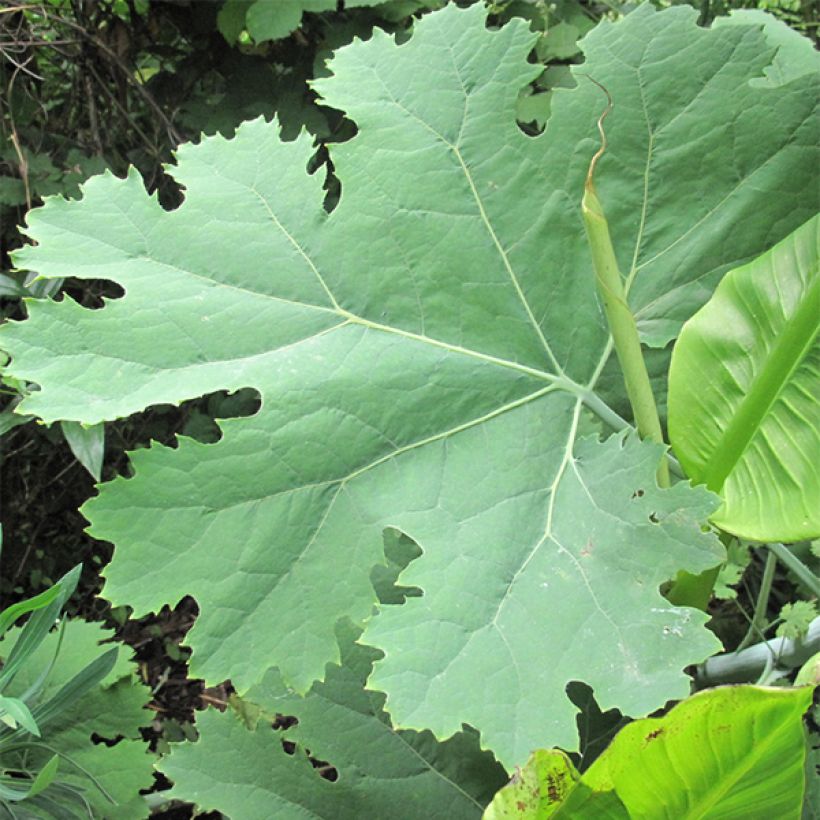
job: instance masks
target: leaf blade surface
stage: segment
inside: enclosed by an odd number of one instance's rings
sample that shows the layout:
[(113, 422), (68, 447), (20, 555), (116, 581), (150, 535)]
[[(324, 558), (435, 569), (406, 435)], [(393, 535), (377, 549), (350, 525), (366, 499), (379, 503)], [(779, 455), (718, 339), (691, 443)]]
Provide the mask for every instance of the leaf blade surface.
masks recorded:
[[(340, 616), (364, 625), (376, 601), (369, 574), (383, 558), (383, 530), (395, 528), (415, 539), (423, 553), (400, 578), (421, 587), (424, 596), (381, 614), (366, 637), (387, 653), (376, 674), (389, 693), (391, 714), (400, 725), (428, 726), (443, 737), (469, 721), (507, 765), (522, 761), (544, 735), (569, 748), (576, 742), (564, 686), (578, 676), (591, 682), (604, 705), (645, 713), (686, 687), (681, 669), (715, 648), (698, 614), (668, 606), (657, 587), (681, 568), (696, 572), (720, 562), (719, 548), (699, 527), (715, 503), (704, 490), (659, 491), (652, 480), (660, 449), (620, 436), (603, 443), (577, 436), (589, 406), (614, 419), (593, 389), (609, 355), (578, 208), (602, 99), (591, 83), (555, 93), (547, 132), (531, 140), (513, 123), (517, 91), (538, 69), (525, 61), (534, 37), (519, 20), (491, 33), (477, 5), (428, 15), (402, 47), (382, 33), (338, 53), (332, 78), (316, 85), (329, 104), (346, 109), (361, 128), (355, 140), (332, 148), (343, 196), (331, 215), (323, 212), (321, 180), (304, 173), (313, 148), (306, 137), (284, 144), (262, 120), (244, 125), (231, 142), (215, 137), (181, 149), (174, 175), (186, 188), (183, 206), (167, 214), (143, 192), (136, 178), (92, 180), (81, 204), (53, 201), (31, 216), (31, 235), (40, 243), (18, 259), (44, 275), (115, 279), (126, 293), (92, 314), (70, 303), (32, 305), (32, 319), (3, 332), (16, 373), (40, 384), (22, 408), (45, 418), (95, 422), (219, 389), (257, 388), (263, 399), (257, 416), (222, 423), (223, 439), (212, 446), (184, 440), (175, 451), (157, 446), (134, 455), (135, 478), (111, 482), (87, 508), (95, 536), (117, 543), (105, 595), (143, 611), (194, 593), (202, 611), (190, 638), (195, 673), (248, 690), (273, 663), (290, 684), (304, 691), (338, 655), (333, 629)], [(586, 39), (587, 67), (618, 100), (599, 187), (641, 318), (660, 322), (667, 337), (708, 294), (714, 275), (812, 206), (814, 191), (799, 190), (791, 201), (757, 199), (806, 162), (811, 80), (800, 75), (776, 89), (751, 86), (775, 53), (755, 26), (698, 30), (691, 10), (678, 8), (659, 14), (644, 6), (616, 26), (604, 24)], [(699, 122), (725, 121), (727, 100), (743, 125), (737, 172), (729, 174), (722, 130), (699, 131)], [(591, 665), (562, 619), (567, 608), (572, 627), (602, 649)], [(538, 721), (523, 720), (508, 680)], [(704, 179), (687, 170), (697, 149)], [(532, 635), (530, 609), (540, 615), (543, 632)], [(491, 684), (461, 696), (478, 678)], [(746, 111), (757, 113), (752, 140)], [(777, 118), (764, 113), (780, 100)]]
[(670, 372), (669, 421), (671, 441), (690, 477), (722, 495), (723, 503), (711, 520), (741, 537), (762, 541), (794, 541), (816, 537), (820, 532), (820, 405), (815, 394), (820, 371), (820, 218), (816, 216), (764, 255), (726, 275), (709, 303), (688, 322), (675, 349)]

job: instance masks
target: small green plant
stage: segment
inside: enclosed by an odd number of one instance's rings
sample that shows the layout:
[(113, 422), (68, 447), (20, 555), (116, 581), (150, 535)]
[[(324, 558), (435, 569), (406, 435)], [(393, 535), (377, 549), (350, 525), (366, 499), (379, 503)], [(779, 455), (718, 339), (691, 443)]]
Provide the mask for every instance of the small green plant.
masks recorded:
[[(82, 567), (78, 566), (47, 591), (5, 609), (0, 615), (0, 637), (4, 636), (17, 620), (27, 614), (31, 615), (5, 657), (0, 675), (0, 707), (0, 763), (3, 769), (0, 784), (0, 800), (6, 811), (13, 815), (10, 804), (23, 801), (36, 802), (36, 798), (51, 786), (50, 793), (65, 791), (67, 787), (57, 779), (61, 756), (52, 750), (43, 734), (47, 732), (50, 721), (99, 682), (112, 670), (117, 654), (117, 648), (110, 649), (86, 667), (56, 694), (43, 702), (41, 700), (53, 663), (39, 671), (33, 684), (17, 697), (5, 694), (12, 686), (16, 677), (28, 664), (60, 617), (63, 606), (76, 587)], [(53, 752), (41, 768), (32, 769), (28, 760), (34, 749), (43, 749)]]
[[(9, 818), (38, 817), (106, 817), (117, 811), (121, 817), (138, 816), (142, 804), (134, 781), (150, 784), (150, 760), (134, 737), (133, 719), (145, 697), (130, 681), (130, 674), (118, 660), (121, 647), (101, 648), (96, 642), (107, 635), (95, 625), (61, 620), (62, 609), (78, 583), (81, 566), (76, 567), (47, 590), (0, 612), (0, 809)], [(129, 740), (120, 742), (113, 748), (91, 742), (92, 724), (102, 737), (117, 737), (109, 731), (112, 720)], [(125, 751), (135, 768), (132, 776), (116, 773)], [(124, 710), (120, 714), (98, 714), (99, 707)], [(13, 625), (25, 615), (29, 618), (21, 628)], [(126, 691), (135, 696), (122, 700)]]

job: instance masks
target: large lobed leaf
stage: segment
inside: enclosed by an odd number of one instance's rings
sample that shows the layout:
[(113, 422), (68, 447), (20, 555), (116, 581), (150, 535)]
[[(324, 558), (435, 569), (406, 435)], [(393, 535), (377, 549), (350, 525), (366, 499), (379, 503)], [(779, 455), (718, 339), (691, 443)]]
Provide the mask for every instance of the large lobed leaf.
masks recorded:
[[(292, 817), (301, 811), (326, 820), (402, 817), (480, 818), (485, 805), (506, 781), (506, 774), (489, 753), (480, 751), (476, 732), (465, 731), (440, 744), (429, 732), (395, 731), (383, 709), (384, 696), (364, 689), (378, 652), (354, 643), (359, 631), (343, 623), (338, 630), (342, 664), (328, 666), (325, 681), (314, 685), (304, 698), (287, 690), (276, 671), (270, 669), (263, 680), (223, 715), (211, 709), (198, 717), (199, 741), (177, 746), (161, 768), (176, 784), (169, 797), (195, 802), (200, 809), (217, 809), (235, 820), (255, 820), (260, 817)], [(315, 760), (330, 760), (335, 771), (334, 782), (323, 779), (306, 758), (307, 749)], [(274, 732), (270, 726), (281, 713), (299, 721), (283, 732)], [(299, 744), (287, 755), (280, 740)]]
[[(31, 320), (4, 331), (14, 373), (42, 386), (21, 405), (24, 412), (91, 423), (219, 389), (257, 388), (263, 400), (257, 416), (223, 423), (224, 438), (211, 446), (184, 439), (176, 451), (158, 446), (134, 454), (135, 479), (112, 481), (87, 508), (93, 534), (117, 544), (104, 594), (144, 612), (192, 593), (202, 610), (191, 636), (193, 671), (214, 682), (229, 677), (243, 693), (275, 664), (288, 684), (305, 691), (338, 656), (333, 627), (343, 615), (362, 625), (376, 602), (370, 570), (384, 560), (383, 530), (405, 532), (423, 551), (400, 580), (424, 593), (375, 617), (364, 638), (386, 652), (373, 678), (398, 726), (429, 727), (442, 738), (470, 723), (505, 764), (520, 762), (545, 739), (568, 748), (575, 744), (568, 681), (588, 681), (602, 706), (640, 714), (688, 691), (682, 668), (715, 650), (702, 613), (672, 607), (657, 590), (677, 569), (699, 572), (720, 561), (720, 549), (700, 524), (716, 506), (713, 495), (684, 485), (660, 492), (653, 479), (661, 449), (630, 437), (582, 438), (590, 409), (618, 427), (619, 421), (593, 390), (610, 351), (594, 290), (578, 205), (603, 99), (589, 81), (555, 93), (548, 130), (538, 139), (524, 136), (513, 121), (517, 92), (541, 70), (525, 60), (534, 37), (519, 20), (488, 32), (481, 8), (447, 8), (420, 21), (405, 46), (381, 34), (340, 51), (318, 89), (329, 105), (345, 110), (361, 130), (354, 140), (331, 149), (343, 196), (329, 217), (322, 209), (322, 181), (304, 172), (313, 150), (306, 136), (287, 144), (262, 120), (244, 125), (230, 143), (218, 137), (181, 148), (174, 174), (186, 189), (184, 205), (166, 214), (133, 174), (124, 182), (105, 175), (88, 182), (80, 204), (55, 200), (31, 215), (30, 234), (39, 243), (16, 260), (44, 275), (114, 279), (126, 295), (93, 314), (70, 302), (31, 304)], [(585, 39), (586, 71), (608, 87), (616, 106), (607, 122), (610, 147), (599, 166), (599, 188), (646, 335), (660, 344), (706, 299), (721, 273), (781, 238), (816, 208), (816, 192), (801, 181), (814, 156), (813, 78), (804, 72), (775, 88), (756, 83), (776, 54), (757, 25), (699, 29), (692, 9), (642, 7), (618, 24), (603, 23)]]

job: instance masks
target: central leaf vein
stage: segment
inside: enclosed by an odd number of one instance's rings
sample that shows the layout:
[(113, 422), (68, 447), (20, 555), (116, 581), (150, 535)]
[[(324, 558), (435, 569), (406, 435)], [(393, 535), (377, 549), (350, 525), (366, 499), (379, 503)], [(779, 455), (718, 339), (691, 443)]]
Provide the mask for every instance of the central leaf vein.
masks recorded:
[(453, 143), (428, 123), (401, 103), (392, 93), (382, 78), (374, 71), (374, 75), (390, 100), (395, 106), (413, 120), (421, 125), (456, 156), (477, 207), (480, 218), (498, 253), (527, 317), (557, 374), (562, 375), (564, 373), (531, 308), (507, 254), (492, 225), (469, 169), (457, 144)]

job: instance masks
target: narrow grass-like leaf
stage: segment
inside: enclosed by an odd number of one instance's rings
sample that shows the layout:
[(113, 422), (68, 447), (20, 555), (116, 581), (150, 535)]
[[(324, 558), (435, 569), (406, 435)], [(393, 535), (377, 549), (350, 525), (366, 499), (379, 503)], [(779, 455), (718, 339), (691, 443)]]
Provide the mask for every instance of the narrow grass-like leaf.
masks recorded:
[(4, 689), (13, 679), (19, 669), (43, 641), (56, 622), (66, 602), (73, 592), (79, 580), (82, 565), (78, 565), (61, 578), (55, 586), (58, 594), (44, 606), (37, 608), (23, 627), (20, 635), (5, 661), (0, 678), (0, 692)]
[(34, 709), (34, 716), (39, 726), (44, 726), (55, 719), (59, 714), (103, 680), (114, 667), (118, 654), (118, 648), (114, 647), (103, 653), (62, 686), (60, 690), (47, 701)]
[(7, 715), (13, 724), (12, 728), (17, 728), (18, 725), (35, 736), (40, 737), (40, 731), (35, 720), (25, 702), (21, 699), (5, 696), (0, 696), (0, 718), (3, 722), (8, 724), (10, 722), (4, 719)]
[(28, 613), (43, 608), (52, 602), (60, 595), (61, 591), (59, 584), (55, 585), (37, 595), (25, 600), (11, 605), (5, 609), (0, 614), (0, 636), (2, 636), (19, 618)]
[(60, 759), (58, 754), (54, 754), (48, 761), (38, 772), (31, 786), (29, 793), (29, 797), (35, 797), (49, 787), (56, 776), (59, 766)]

